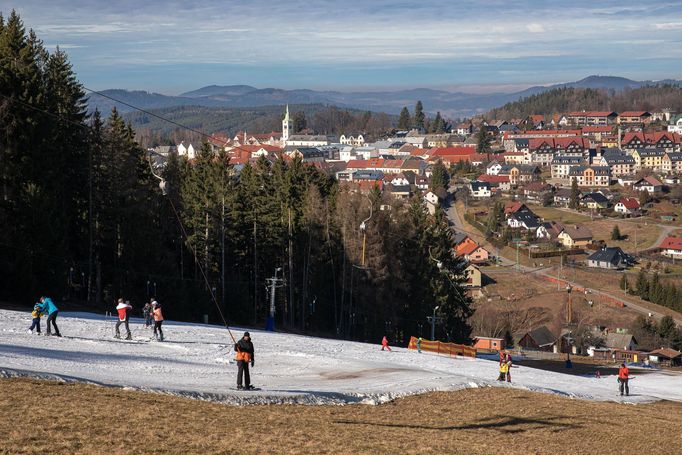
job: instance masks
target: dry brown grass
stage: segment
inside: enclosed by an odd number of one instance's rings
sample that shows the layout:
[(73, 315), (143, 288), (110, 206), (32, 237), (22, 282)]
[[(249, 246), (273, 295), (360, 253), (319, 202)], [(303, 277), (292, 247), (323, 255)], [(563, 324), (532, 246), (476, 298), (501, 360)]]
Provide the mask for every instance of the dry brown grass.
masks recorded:
[(83, 385), (13, 379), (0, 381), (0, 453), (260, 453), (328, 453), (357, 454), (362, 453), (533, 454), (634, 453), (661, 454), (682, 453), (682, 404), (665, 402), (637, 406), (583, 401), (510, 389), (475, 389), (449, 393), (435, 393), (407, 398), (379, 406), (258, 406), (234, 407), (162, 395)]

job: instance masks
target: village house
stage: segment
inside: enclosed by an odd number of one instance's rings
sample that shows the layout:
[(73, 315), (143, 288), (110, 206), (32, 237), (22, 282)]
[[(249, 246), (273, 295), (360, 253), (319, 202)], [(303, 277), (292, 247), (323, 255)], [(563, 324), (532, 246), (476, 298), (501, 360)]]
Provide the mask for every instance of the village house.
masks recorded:
[(551, 164), (551, 178), (565, 180), (569, 179), (569, 174), (571, 167), (580, 166), (583, 162), (583, 158), (576, 156), (570, 156), (558, 155), (553, 157)]
[(538, 229), (541, 225), (540, 221), (532, 212), (528, 211), (519, 211), (509, 215), (507, 219), (507, 224), (512, 228), (517, 229), (521, 229), (530, 231), (534, 231)]
[(397, 185), (389, 184), (385, 186), (387, 192), (397, 199), (409, 199), (412, 194), (410, 185)]
[(652, 114), (646, 111), (626, 111), (619, 114), (618, 119), (618, 123), (622, 125), (632, 126), (637, 125), (647, 125), (651, 122)]
[(552, 186), (546, 183), (540, 182), (531, 182), (524, 185), (522, 190), (524, 196), (528, 201), (532, 201), (537, 203), (541, 203), (546, 195), (552, 192), (553, 188)]
[(515, 345), (521, 348), (529, 350), (546, 351), (551, 352), (555, 343), (557, 338), (545, 325), (521, 334), (516, 337)]
[(617, 202), (614, 208), (614, 211), (621, 214), (633, 217), (639, 216), (641, 214), (640, 205), (638, 199), (634, 198), (629, 198), (625, 197), (620, 199), (618, 203)]
[(667, 132), (626, 132), (621, 140), (623, 150), (630, 151), (647, 148), (662, 149), (665, 151), (680, 151), (680, 135), (671, 132)]
[(634, 258), (626, 253), (620, 247), (606, 247), (597, 251), (587, 258), (587, 266), (592, 267), (606, 269), (621, 269), (632, 266), (635, 262)]
[(558, 240), (558, 237), (564, 229), (563, 223), (552, 221), (548, 221), (542, 223), (538, 228), (536, 232), (536, 237), (539, 239), (549, 240), (554, 241)]
[(601, 166), (609, 167), (611, 175), (615, 177), (623, 175), (632, 175), (635, 171), (636, 163), (633, 157), (616, 148), (609, 148), (604, 151), (598, 163)]
[(492, 190), (497, 190), (505, 192), (511, 190), (511, 186), (510, 177), (507, 175), (493, 175), (483, 174), (477, 178), (477, 181), (482, 182), (486, 182), (490, 184)]
[(631, 186), (636, 191), (640, 192), (646, 190), (650, 194), (658, 193), (662, 191), (662, 184), (659, 180), (652, 176), (648, 176), (638, 180)]
[(581, 126), (585, 125), (590, 126), (600, 126), (614, 124), (617, 120), (619, 115), (615, 112), (609, 111), (581, 111), (577, 112), (573, 112), (565, 114), (565, 122), (574, 125)]
[(604, 345), (609, 349), (614, 350), (635, 351), (637, 348), (638, 342), (632, 334), (622, 333), (616, 333), (610, 332), (602, 337), (604, 341)]
[(580, 203), (581, 207), (587, 208), (593, 210), (601, 210), (606, 209), (610, 206), (610, 202), (607, 196), (600, 192), (591, 192), (584, 195), (580, 197)]
[(558, 234), (557, 239), (565, 248), (576, 248), (585, 247), (592, 243), (593, 236), (591, 230), (586, 227), (575, 225), (563, 225), (560, 233)]
[(682, 134), (682, 115), (676, 115), (678, 116), (671, 117), (671, 118), (667, 127), (667, 131), (671, 133)]
[(553, 200), (554, 205), (558, 207), (568, 207), (571, 197), (571, 189), (567, 188), (560, 188), (554, 193)]
[(469, 185), (470, 192), (473, 197), (478, 198), (488, 198), (492, 196), (491, 187), (489, 183), (487, 182), (472, 181)]
[(661, 167), (661, 171), (667, 174), (682, 174), (682, 152), (666, 152), (662, 159)]
[(677, 259), (682, 258), (682, 237), (677, 237), (669, 236), (664, 239), (658, 247), (659, 250), (661, 250), (661, 254), (668, 257)]
[(682, 352), (680, 352), (671, 348), (666, 348), (665, 347), (652, 351), (648, 353), (649, 361), (661, 365), (671, 367), (677, 367), (682, 365)]
[(576, 180), (579, 187), (607, 187), (610, 183), (610, 171), (609, 167), (603, 166), (572, 166), (569, 171), (569, 175), (570, 181)]
[(458, 244), (455, 248), (455, 255), (458, 257), (462, 257), (470, 263), (478, 264), (487, 262), (489, 258), (489, 252), (468, 236), (464, 241)]
[(365, 139), (363, 134), (358, 133), (356, 134), (351, 134), (347, 135), (343, 134), (339, 137), (339, 142), (344, 145), (361, 146), (365, 145)]
[(662, 171), (663, 161), (666, 151), (660, 148), (643, 148), (632, 151), (632, 157), (635, 162), (635, 170), (648, 169), (656, 171)]

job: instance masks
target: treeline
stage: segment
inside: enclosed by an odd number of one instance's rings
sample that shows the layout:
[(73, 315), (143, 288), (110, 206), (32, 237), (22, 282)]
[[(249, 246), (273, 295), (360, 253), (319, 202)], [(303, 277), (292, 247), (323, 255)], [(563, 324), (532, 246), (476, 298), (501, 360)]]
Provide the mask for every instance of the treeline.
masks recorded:
[(627, 291), (633, 295), (637, 295), (643, 299), (669, 308), (682, 313), (682, 288), (678, 287), (672, 283), (662, 283), (656, 271), (650, 280), (643, 268), (638, 274), (634, 286), (631, 285), (624, 274), (620, 282), (620, 288)]
[(583, 110), (612, 110), (618, 112), (629, 110), (657, 110), (665, 108), (670, 108), (675, 112), (682, 110), (682, 90), (679, 86), (663, 84), (619, 91), (601, 89), (579, 88), (559, 88), (524, 98), (489, 111), (485, 117), (490, 119), (507, 120), (518, 118), (524, 118), (533, 114), (550, 115)]
[(224, 155), (213, 155), (205, 142), (193, 163), (172, 154), (163, 171), (164, 191), (160, 190), (143, 148), (135, 141), (135, 131), (114, 109), (105, 121), (97, 112), (90, 119), (85, 115), (84, 94), (63, 52), (48, 53), (32, 32), (27, 32), (15, 13), (0, 22), (0, 226), (0, 300), (21, 302), (29, 306), (42, 294), (88, 306), (97, 311), (111, 310), (115, 297), (129, 298), (139, 309), (141, 302), (155, 295), (164, 305), (164, 314), (173, 319), (197, 321), (207, 314), (212, 322), (221, 322), (220, 311), (230, 323), (263, 325), (270, 308), (265, 279), (276, 274), (285, 281), (276, 292), (277, 324), (290, 330), (372, 341), (384, 333), (396, 341), (406, 341), (410, 335), (429, 335), (427, 317), (439, 306), (438, 338), (465, 342), (471, 333), (467, 322), (472, 310), (462, 287), (464, 263), (453, 258), (451, 231), (442, 210), (428, 216), (418, 196), (405, 204), (392, 201), (378, 191), (363, 196), (339, 185), (334, 179), (299, 160), (260, 161), (237, 172)]
[[(241, 108), (206, 107), (196, 106), (179, 106), (150, 110), (155, 114), (207, 134), (224, 133), (232, 137), (238, 132), (258, 133), (281, 132), (281, 123), (284, 110), (282, 106), (272, 106)], [(336, 135), (354, 133), (362, 133), (372, 136), (379, 136), (391, 129), (397, 117), (382, 113), (346, 109), (318, 104), (309, 105), (289, 105), (290, 111), (298, 122), (297, 132), (304, 130), (311, 133)], [(200, 145), (202, 138), (201, 134), (189, 131), (143, 112), (133, 112), (124, 115), (124, 119), (131, 122), (137, 133), (137, 139), (143, 147), (153, 147), (157, 145), (174, 145), (184, 140)]]

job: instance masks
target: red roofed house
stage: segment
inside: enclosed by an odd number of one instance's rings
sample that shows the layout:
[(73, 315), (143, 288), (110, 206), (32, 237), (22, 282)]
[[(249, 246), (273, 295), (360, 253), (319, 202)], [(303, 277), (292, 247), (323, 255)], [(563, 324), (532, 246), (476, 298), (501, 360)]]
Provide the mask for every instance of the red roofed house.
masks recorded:
[(511, 186), (510, 177), (507, 175), (495, 175), (483, 174), (476, 179), (479, 181), (484, 182), (488, 182), (492, 188), (497, 188), (502, 191), (507, 191), (511, 190)]
[(652, 146), (669, 151), (675, 151), (679, 149), (680, 141), (680, 136), (675, 133), (664, 131), (660, 132), (626, 132), (623, 137), (622, 142), (622, 149), (627, 150), (634, 150), (643, 148), (647, 146)]
[(615, 205), (614, 210), (618, 213), (631, 216), (639, 216), (641, 212), (640, 209), (640, 205), (638, 199), (634, 198), (630, 198), (624, 197)]
[(673, 258), (682, 258), (682, 237), (666, 237), (661, 243), (658, 248), (661, 249), (661, 254)]
[(658, 192), (662, 191), (662, 184), (659, 180), (652, 176), (646, 176), (633, 184), (633, 189), (636, 191), (646, 191), (650, 194), (658, 193)]
[(455, 247), (455, 253), (457, 257), (463, 257), (471, 263), (483, 263), (488, 261), (489, 257), (489, 252), (479, 245), (473, 240), (468, 237)]
[(625, 125), (635, 125), (648, 124), (651, 122), (652, 114), (646, 111), (627, 111), (619, 114), (618, 119), (618, 123)]

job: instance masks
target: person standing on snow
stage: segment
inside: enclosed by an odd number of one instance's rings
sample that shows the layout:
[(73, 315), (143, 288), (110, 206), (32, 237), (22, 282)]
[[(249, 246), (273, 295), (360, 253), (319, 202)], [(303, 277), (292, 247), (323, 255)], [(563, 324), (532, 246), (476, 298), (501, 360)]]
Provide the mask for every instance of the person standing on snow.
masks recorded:
[(236, 358), (238, 367), (237, 384), (237, 389), (252, 389), (253, 387), (250, 382), (249, 362), (253, 368), (255, 361), (254, 347), (249, 332), (245, 332), (242, 338), (235, 344)]
[(33, 333), (34, 327), (39, 335), (41, 332), (40, 319), (42, 314), (41, 311), (41, 307), (39, 303), (36, 303), (32, 312), (32, 324), (29, 329), (28, 329), (30, 333)]
[(55, 332), (55, 336), (62, 337), (56, 323), (56, 321), (58, 314), (58, 309), (51, 299), (44, 296), (40, 298), (40, 312), (48, 315), (46, 322), (46, 336), (51, 336), (51, 323)]
[(504, 361), (507, 365), (506, 380), (507, 382), (511, 382), (511, 373), (512, 363), (512, 359), (511, 355), (507, 353)]
[(151, 327), (153, 318), (152, 317), (152, 306), (151, 301), (147, 303), (146, 303), (143, 308), (143, 315), (145, 322), (145, 328), (147, 328)]
[(419, 353), (421, 353), (421, 347), (422, 339), (423, 338), (419, 337), (416, 344), (418, 352)]
[(629, 379), (629, 368), (623, 362), (619, 369), (618, 376), (618, 380), (619, 386), (620, 394), (622, 397), (625, 391), (625, 396), (629, 396), (629, 387), (628, 383)]
[(505, 381), (505, 379), (509, 370), (509, 364), (506, 362), (501, 362), (499, 366), (499, 375), (497, 379), (499, 381)]
[(391, 351), (391, 349), (388, 344), (388, 340), (386, 336), (384, 336), (381, 343), (382, 345), (381, 351), (382, 350), (383, 352), (386, 348), (390, 353)]
[(154, 334), (155, 338), (159, 341), (164, 341), (164, 336), (162, 330), (162, 324), (164, 320), (162, 313), (161, 306), (155, 299), (152, 299), (152, 313), (154, 320)]
[(115, 329), (115, 338), (120, 339), (120, 333), (119, 328), (121, 324), (124, 324), (127, 332), (125, 340), (132, 340), (131, 332), (129, 326), (129, 312), (132, 308), (129, 302), (124, 302), (123, 298), (119, 298), (118, 303), (116, 309), (118, 313), (119, 319), (116, 324)]

